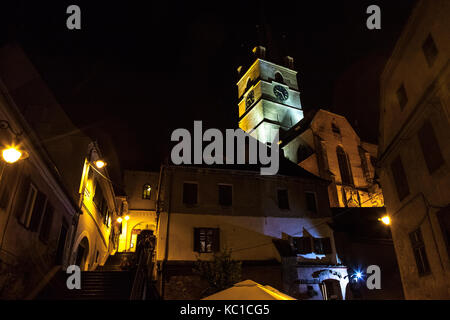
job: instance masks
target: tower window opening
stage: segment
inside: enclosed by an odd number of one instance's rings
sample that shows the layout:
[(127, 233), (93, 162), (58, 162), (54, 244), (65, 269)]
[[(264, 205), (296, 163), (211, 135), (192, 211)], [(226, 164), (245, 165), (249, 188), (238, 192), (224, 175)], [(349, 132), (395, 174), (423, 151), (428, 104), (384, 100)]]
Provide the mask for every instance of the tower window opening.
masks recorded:
[(151, 196), (151, 186), (149, 184), (145, 184), (143, 187), (142, 195), (142, 199), (149, 200)]
[(279, 83), (284, 83), (284, 79), (280, 72), (277, 72), (275, 75), (275, 81)]

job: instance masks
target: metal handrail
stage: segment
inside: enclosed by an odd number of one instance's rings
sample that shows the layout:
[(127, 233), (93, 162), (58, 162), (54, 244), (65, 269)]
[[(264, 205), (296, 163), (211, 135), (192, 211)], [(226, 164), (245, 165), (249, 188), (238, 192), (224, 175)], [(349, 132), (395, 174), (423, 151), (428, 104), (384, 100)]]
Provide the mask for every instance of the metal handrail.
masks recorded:
[(130, 296), (130, 300), (145, 300), (147, 295), (148, 288), (151, 284), (152, 279), (153, 265), (154, 247), (144, 247), (139, 253), (137, 257), (137, 267), (134, 279)]

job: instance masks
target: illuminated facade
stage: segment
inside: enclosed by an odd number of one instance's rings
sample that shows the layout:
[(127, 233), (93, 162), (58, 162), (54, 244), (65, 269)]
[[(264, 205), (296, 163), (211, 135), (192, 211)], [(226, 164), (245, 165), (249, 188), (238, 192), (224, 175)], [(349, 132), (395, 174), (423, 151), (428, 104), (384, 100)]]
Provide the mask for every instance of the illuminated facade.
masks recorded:
[(418, 1), (405, 27), (381, 76), (379, 158), (381, 167), (379, 174), (385, 197), (387, 211), (391, 218), (391, 229), (406, 299), (450, 299), (450, 293), (450, 166), (450, 133), (449, 129), (450, 99), (450, 44), (448, 40), (450, 36), (450, 2), (443, 0), (431, 1)]
[(328, 188), (330, 207), (384, 207), (384, 201), (382, 191), (374, 179), (375, 175), (375, 165), (377, 154), (377, 146), (373, 144), (362, 141), (345, 117), (321, 109), (309, 115), (304, 120), (297, 124), (283, 136), (281, 146), (286, 157), (306, 170), (324, 179), (331, 181)]
[(156, 202), (158, 187), (159, 172), (132, 171), (126, 170), (124, 174), (124, 181), (126, 197), (126, 212), (121, 216), (128, 216), (127, 220), (123, 219), (121, 229), (121, 233), (119, 239), (119, 252), (134, 252), (136, 248), (136, 243), (137, 237), (142, 230), (150, 230), (155, 233), (157, 220), (156, 213)]
[(327, 223), (331, 221), (331, 213), (327, 199), (327, 181), (317, 178), (292, 164), (293, 171), (281, 171), (279, 175), (261, 177), (258, 171), (238, 170), (225, 167), (221, 169), (173, 166), (165, 166), (162, 171), (161, 210), (157, 232), (157, 255), (159, 290), (165, 299), (199, 299), (206, 284), (197, 276), (192, 273), (193, 264), (197, 259), (210, 260), (214, 253), (226, 249), (231, 250), (232, 258), (243, 262), (242, 277), (273, 287), (292, 296), (303, 299), (345, 299), (348, 279), (346, 266), (342, 265), (335, 249), (333, 232)]
[(241, 77), (237, 84), (238, 88), (239, 127), (263, 143), (273, 143), (276, 130), (287, 130), (300, 121), (303, 117), (303, 113), (300, 100), (300, 95), (297, 80), (297, 72), (292, 69), (294, 60), (290, 57), (286, 57), (287, 61), (286, 67), (265, 60), (265, 47), (257, 47), (253, 50), (257, 58), (251, 66)]
[[(22, 299), (26, 297), (31, 298), (43, 280), (72, 264), (78, 264), (84, 270), (92, 270), (103, 263), (116, 248), (116, 234), (114, 221), (117, 215), (115, 194), (107, 172), (107, 167), (95, 168), (95, 161), (101, 158), (100, 149), (91, 139), (74, 126), (22, 50), (16, 46), (8, 46), (0, 50), (0, 76), (1, 80), (0, 109), (0, 119), (7, 121), (14, 131), (23, 133), (19, 138), (22, 146), (30, 156), (13, 164), (1, 163), (0, 200), (0, 255), (1, 275), (9, 275), (7, 278), (0, 276), (1, 286), (6, 289), (1, 293), (2, 297)], [(13, 136), (6, 130), (0, 131), (2, 145), (11, 143)], [(20, 72), (14, 66), (21, 65)]]

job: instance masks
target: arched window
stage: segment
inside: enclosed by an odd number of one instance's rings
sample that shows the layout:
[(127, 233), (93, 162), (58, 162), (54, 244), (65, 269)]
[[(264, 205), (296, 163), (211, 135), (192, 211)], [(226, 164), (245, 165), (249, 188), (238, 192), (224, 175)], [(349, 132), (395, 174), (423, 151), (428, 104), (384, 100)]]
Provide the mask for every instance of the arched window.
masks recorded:
[(284, 81), (283, 77), (280, 72), (276, 72), (275, 77), (275, 81), (279, 83), (284, 83)]
[(299, 163), (306, 159), (309, 155), (309, 151), (308, 147), (302, 144), (300, 144), (297, 150), (297, 163)]
[(353, 185), (353, 179), (350, 166), (347, 155), (344, 150), (341, 146), (337, 146), (337, 155), (339, 166), (341, 177), (342, 184), (347, 185)]
[(143, 187), (142, 195), (142, 199), (144, 199), (149, 200), (151, 196), (151, 186), (149, 184), (145, 184)]

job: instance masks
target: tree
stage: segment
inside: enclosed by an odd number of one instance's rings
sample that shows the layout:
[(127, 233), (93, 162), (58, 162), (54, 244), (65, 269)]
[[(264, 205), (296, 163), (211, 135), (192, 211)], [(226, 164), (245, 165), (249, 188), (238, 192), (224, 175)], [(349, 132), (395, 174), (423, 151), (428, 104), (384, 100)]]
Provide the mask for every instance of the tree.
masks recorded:
[(231, 257), (231, 250), (224, 249), (222, 252), (214, 253), (213, 260), (208, 261), (197, 259), (193, 269), (194, 273), (207, 281), (210, 286), (204, 291), (210, 294), (229, 288), (241, 280), (242, 262), (233, 260)]

